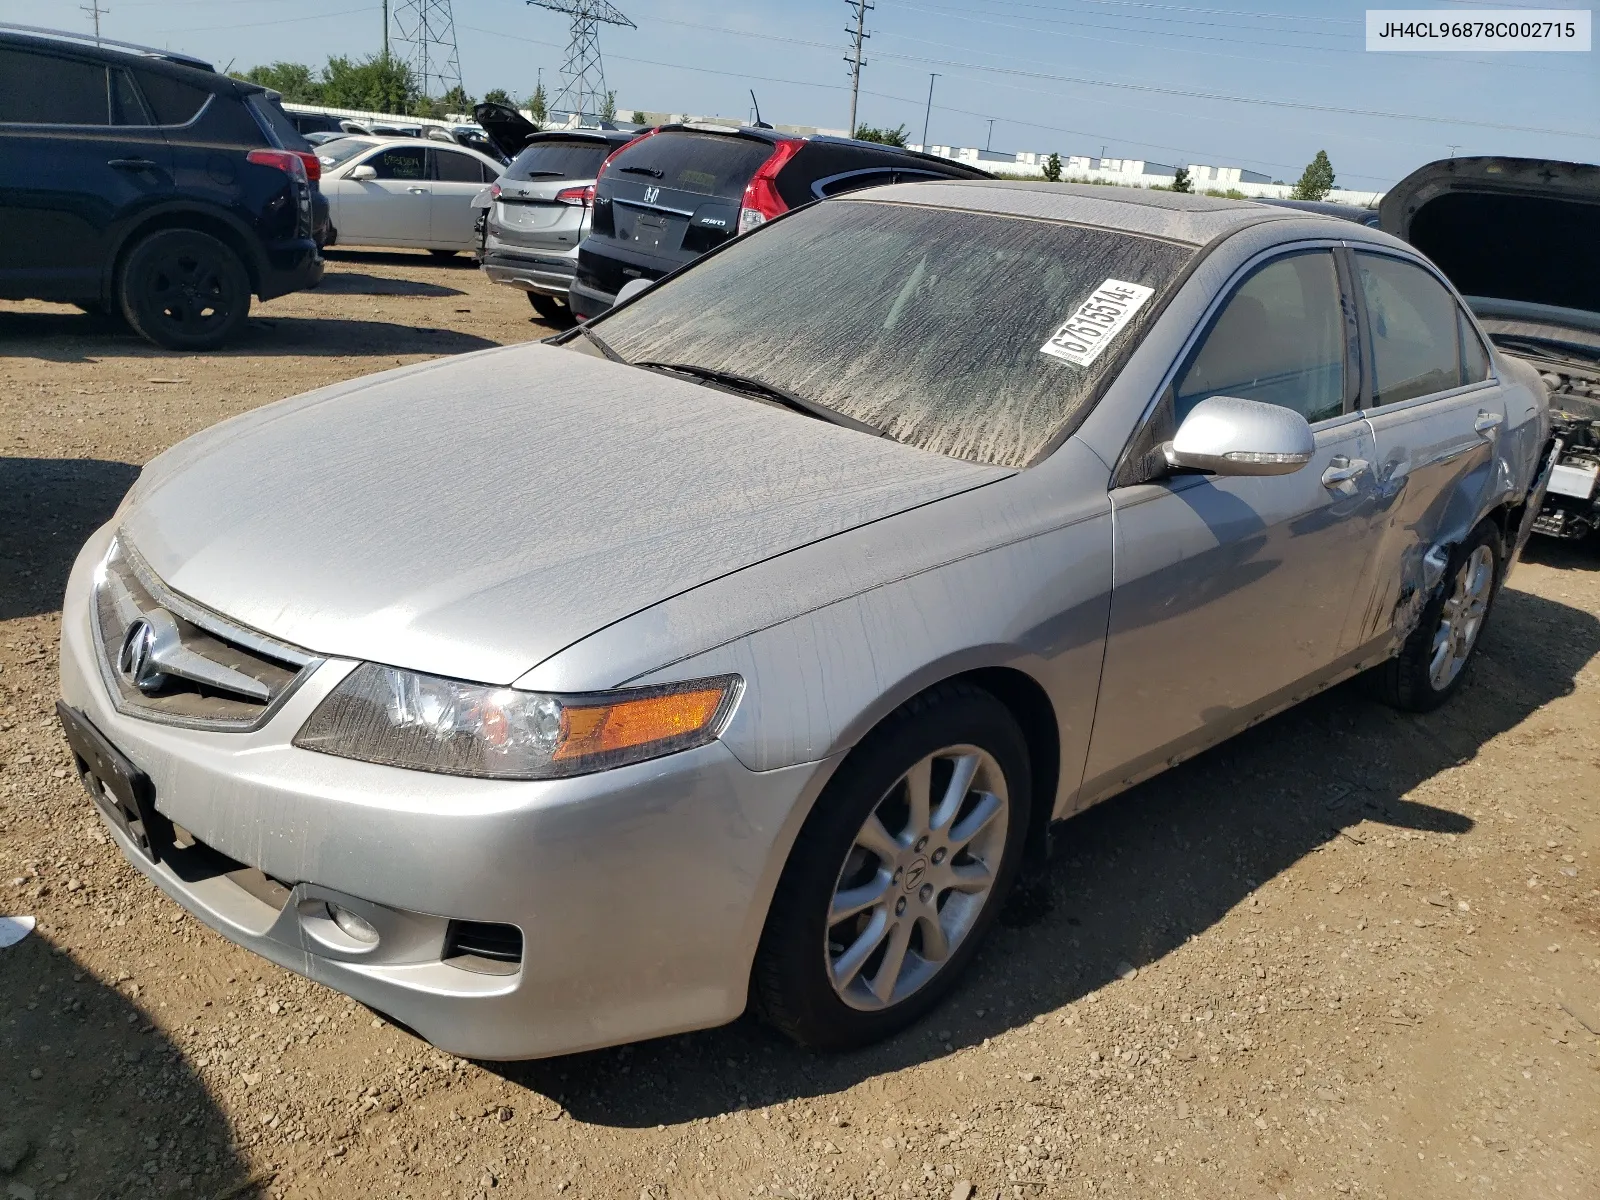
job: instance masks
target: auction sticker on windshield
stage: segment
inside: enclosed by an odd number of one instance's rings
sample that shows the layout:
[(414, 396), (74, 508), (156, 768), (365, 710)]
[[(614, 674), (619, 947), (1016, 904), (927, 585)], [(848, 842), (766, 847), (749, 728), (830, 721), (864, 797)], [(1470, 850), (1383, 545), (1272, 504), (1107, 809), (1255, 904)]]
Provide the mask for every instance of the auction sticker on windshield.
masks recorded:
[(1146, 286), (1108, 278), (1057, 329), (1039, 351), (1084, 367), (1091, 364), (1153, 294), (1154, 289)]

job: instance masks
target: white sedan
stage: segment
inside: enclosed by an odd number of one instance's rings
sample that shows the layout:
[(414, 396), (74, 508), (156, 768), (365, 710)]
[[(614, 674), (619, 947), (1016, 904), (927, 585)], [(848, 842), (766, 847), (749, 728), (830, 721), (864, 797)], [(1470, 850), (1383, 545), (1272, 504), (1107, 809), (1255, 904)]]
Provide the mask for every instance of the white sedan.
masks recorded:
[(423, 248), (444, 256), (473, 248), (475, 212), (471, 200), (504, 169), (496, 160), (465, 147), (423, 139), (381, 139), (355, 136), (329, 141), (316, 149), (322, 165), (321, 190), (328, 199), (339, 244)]

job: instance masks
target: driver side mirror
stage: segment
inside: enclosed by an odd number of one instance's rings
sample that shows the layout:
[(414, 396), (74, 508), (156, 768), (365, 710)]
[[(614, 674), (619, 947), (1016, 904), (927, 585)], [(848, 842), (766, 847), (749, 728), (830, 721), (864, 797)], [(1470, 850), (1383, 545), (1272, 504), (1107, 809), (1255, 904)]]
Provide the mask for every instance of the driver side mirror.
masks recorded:
[(1168, 467), (1199, 471), (1222, 476), (1266, 476), (1290, 474), (1307, 464), (1315, 452), (1315, 439), (1303, 414), (1277, 405), (1228, 396), (1212, 396), (1198, 403), (1183, 421), (1172, 440), (1162, 447)]
[(377, 173), (375, 168), (369, 165), (363, 164), (353, 168), (349, 176), (352, 180), (364, 181), (377, 179)]

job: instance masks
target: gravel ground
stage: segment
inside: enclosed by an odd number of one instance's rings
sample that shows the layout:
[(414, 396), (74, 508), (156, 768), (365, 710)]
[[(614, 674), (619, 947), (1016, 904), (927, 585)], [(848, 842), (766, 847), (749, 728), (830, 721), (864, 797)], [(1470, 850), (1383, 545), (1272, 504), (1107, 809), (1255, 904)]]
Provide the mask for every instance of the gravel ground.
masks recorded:
[(1320, 697), (1066, 825), (1048, 882), (1049, 911), (999, 929), (952, 1001), (920, 1027), (869, 1052), (825, 1058), (797, 1051), (755, 1022), (582, 1056), (522, 1064), (473, 1064), (439, 1053), (352, 1003), (230, 945), (166, 902), (109, 844), (74, 778), (53, 715), (59, 596), (72, 555), (154, 453), (219, 419), (317, 385), (427, 357), (547, 335), (519, 294), (490, 285), (464, 260), (441, 264), (421, 255), (342, 252), (321, 291), (262, 304), (243, 343), (221, 355), (171, 356), (74, 310), (41, 304), (0, 305), (0, 913), (36, 915), (37, 933), (0, 954), (0, 1183), (7, 1197), (175, 1196), (635, 1197), (971, 1197), (1594, 1197), (1600, 1173), (1600, 669), (1600, 550), (1536, 545), (1501, 597), (1469, 686), (1446, 711), (1420, 718), (1388, 712), (1348, 685)]

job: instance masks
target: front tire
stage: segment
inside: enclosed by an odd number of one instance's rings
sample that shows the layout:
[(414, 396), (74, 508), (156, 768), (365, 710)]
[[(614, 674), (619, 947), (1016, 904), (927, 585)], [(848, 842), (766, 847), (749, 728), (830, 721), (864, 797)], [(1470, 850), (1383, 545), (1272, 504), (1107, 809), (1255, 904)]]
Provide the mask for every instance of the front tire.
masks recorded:
[(892, 1034), (927, 1013), (954, 987), (998, 912), (1021, 864), (1031, 802), (1031, 773), (1026, 741), (1013, 716), (994, 696), (970, 684), (943, 684), (897, 710), (856, 747), (827, 786), (803, 828), (779, 882), (758, 951), (752, 986), (765, 1019), (803, 1046), (832, 1050), (864, 1045)]
[(158, 346), (179, 351), (201, 351), (215, 348), (235, 334), (248, 318), (251, 296), (249, 276), (235, 252), (218, 239), (196, 230), (170, 229), (149, 234), (132, 249), (122, 267), (117, 288), (118, 304), (125, 319), (136, 332)]
[(1373, 684), (1379, 699), (1401, 711), (1426, 712), (1440, 708), (1462, 687), (1502, 578), (1504, 550), (1499, 531), (1490, 521), (1482, 522), (1450, 555), (1443, 582), (1425, 608), (1420, 621), (1397, 657), (1373, 671)]

